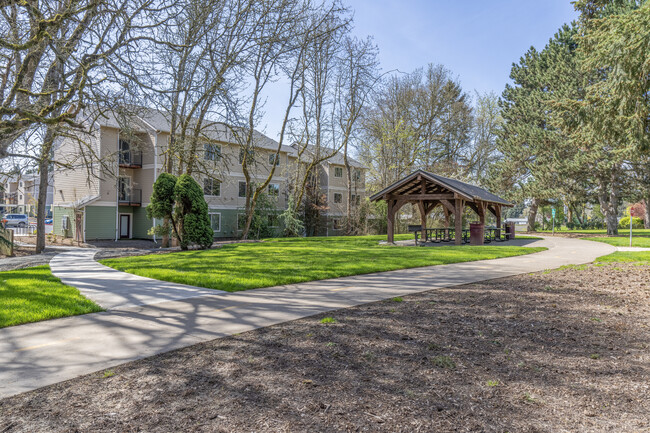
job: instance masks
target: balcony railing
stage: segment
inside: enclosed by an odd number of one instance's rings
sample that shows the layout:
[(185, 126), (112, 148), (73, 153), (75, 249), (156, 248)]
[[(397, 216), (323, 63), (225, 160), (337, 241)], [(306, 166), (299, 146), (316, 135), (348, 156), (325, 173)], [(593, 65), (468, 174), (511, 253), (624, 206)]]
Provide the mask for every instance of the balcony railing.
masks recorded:
[(119, 151), (119, 166), (126, 168), (142, 168), (142, 151), (136, 150), (131, 150), (127, 151)]
[(132, 189), (124, 192), (120, 193), (119, 198), (119, 204), (125, 206), (141, 206), (142, 202), (142, 189)]

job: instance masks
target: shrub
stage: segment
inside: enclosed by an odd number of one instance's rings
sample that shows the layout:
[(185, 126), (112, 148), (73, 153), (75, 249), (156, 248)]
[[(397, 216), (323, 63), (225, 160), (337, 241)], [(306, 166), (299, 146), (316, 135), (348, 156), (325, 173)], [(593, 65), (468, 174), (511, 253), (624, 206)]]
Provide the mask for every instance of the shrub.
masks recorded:
[[(640, 229), (644, 228), (644, 225), (642, 219), (638, 217), (633, 217), (632, 221), (632, 225), (633, 229)], [(619, 224), (619, 228), (623, 229), (631, 227), (630, 226), (630, 218), (631, 217), (627, 216), (620, 219)]]
[(299, 218), (298, 212), (294, 208), (294, 201), (293, 196), (290, 195), (287, 209), (278, 216), (283, 226), (283, 237), (296, 237), (301, 236), (304, 232), (304, 224)]
[[(178, 238), (181, 248), (186, 250), (191, 242), (197, 244), (206, 249), (212, 244), (214, 235), (211, 226), (208, 214), (208, 206), (204, 198), (202, 189), (191, 176), (185, 174), (178, 177), (168, 173), (161, 173), (154, 184), (150, 203), (147, 207), (147, 215), (150, 219), (157, 218), (172, 221), (175, 228), (174, 233)], [(160, 228), (155, 228), (152, 233), (169, 234), (169, 228), (164, 226)]]
[(204, 198), (203, 191), (196, 181), (190, 175), (184, 174), (178, 178), (174, 189), (174, 193), (176, 200), (176, 209), (177, 221), (182, 227), (183, 236), (179, 240), (182, 249), (186, 249), (191, 242), (197, 244), (202, 248), (209, 248), (212, 244), (214, 235), (208, 214), (208, 206)]

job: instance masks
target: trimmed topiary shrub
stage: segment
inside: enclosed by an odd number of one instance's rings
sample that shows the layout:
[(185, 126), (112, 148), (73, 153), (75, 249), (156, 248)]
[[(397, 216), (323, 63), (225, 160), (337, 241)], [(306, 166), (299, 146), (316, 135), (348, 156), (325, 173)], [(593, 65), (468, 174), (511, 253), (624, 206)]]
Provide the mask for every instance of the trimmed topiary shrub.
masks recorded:
[(204, 198), (203, 191), (196, 181), (190, 175), (184, 174), (178, 178), (174, 189), (174, 193), (176, 200), (176, 206), (175, 211), (177, 224), (183, 228), (180, 230), (183, 234), (179, 240), (181, 249), (187, 249), (189, 244), (194, 243), (205, 249), (212, 245), (214, 233), (211, 227), (208, 211), (208, 206)]

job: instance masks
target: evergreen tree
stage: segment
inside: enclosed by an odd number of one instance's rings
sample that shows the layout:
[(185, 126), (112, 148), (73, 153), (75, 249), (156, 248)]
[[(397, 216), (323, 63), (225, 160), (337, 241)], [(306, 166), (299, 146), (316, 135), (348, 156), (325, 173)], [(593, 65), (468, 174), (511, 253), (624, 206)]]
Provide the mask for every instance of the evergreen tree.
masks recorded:
[(212, 230), (208, 214), (208, 206), (204, 198), (202, 189), (192, 177), (186, 174), (177, 177), (168, 173), (161, 173), (154, 184), (150, 203), (147, 207), (147, 216), (151, 219), (162, 219), (164, 222), (161, 230), (163, 235), (168, 235), (171, 228), (174, 235), (178, 240), (182, 250), (187, 250), (189, 245), (193, 243), (198, 245), (202, 248), (209, 248), (212, 244), (214, 234)]
[(212, 245), (214, 234), (212, 230), (208, 213), (208, 206), (203, 195), (203, 191), (196, 181), (189, 174), (182, 174), (177, 181), (174, 190), (174, 194), (176, 201), (175, 211), (177, 228), (179, 235), (180, 233), (179, 242), (182, 250), (186, 250), (191, 243), (198, 244), (201, 248), (206, 249)]
[(548, 201), (567, 194), (570, 184), (575, 177), (576, 166), (574, 162), (575, 149), (564, 134), (551, 123), (552, 101), (562, 95), (571, 96), (579, 92), (581, 77), (569, 72), (576, 46), (574, 40), (576, 31), (574, 26), (564, 26), (541, 52), (532, 47), (512, 68), (511, 75), (514, 85), (507, 85), (502, 97), (501, 105), (504, 122), (496, 145), (505, 158), (496, 167), (497, 181), (506, 186), (503, 192), (518, 203), (531, 198), (528, 226), (528, 230), (533, 230), (538, 207)]

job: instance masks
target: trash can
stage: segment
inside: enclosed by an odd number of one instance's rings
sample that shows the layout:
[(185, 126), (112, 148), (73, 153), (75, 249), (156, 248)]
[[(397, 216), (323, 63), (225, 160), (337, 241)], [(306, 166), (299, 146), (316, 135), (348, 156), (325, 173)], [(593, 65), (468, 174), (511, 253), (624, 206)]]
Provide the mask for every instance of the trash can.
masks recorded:
[(484, 245), (484, 225), (479, 223), (470, 223), (470, 245)]
[(515, 238), (515, 223), (513, 222), (508, 222), (504, 224), (505, 226), (506, 239), (509, 240), (514, 240)]

